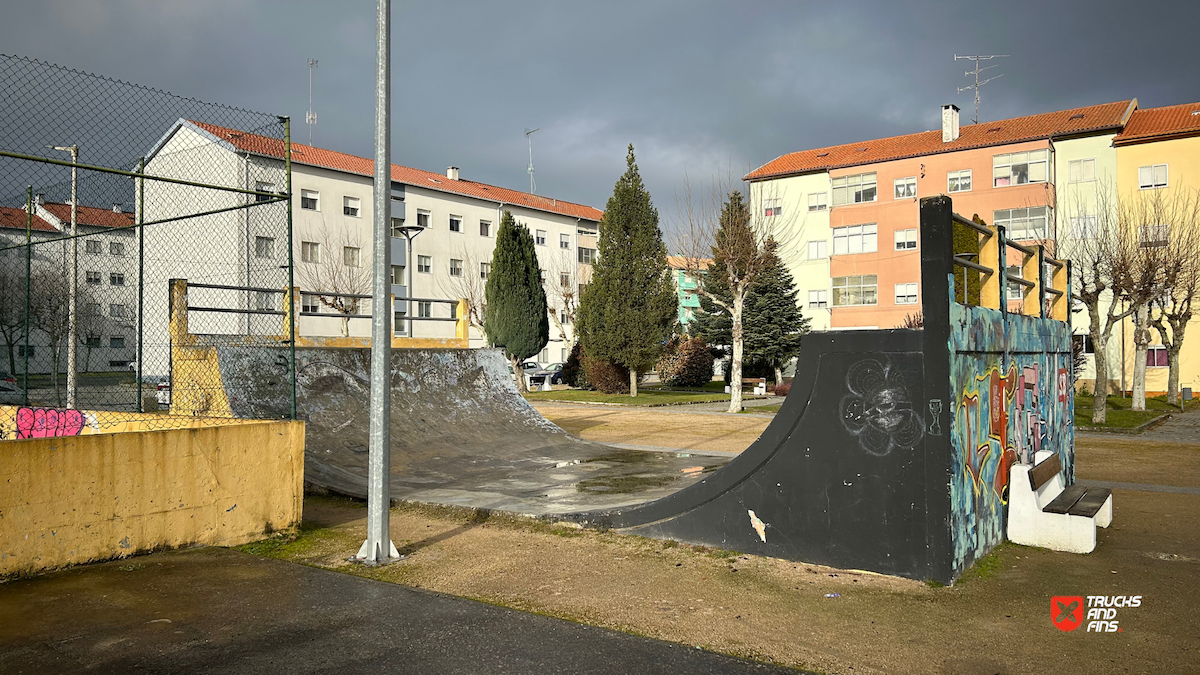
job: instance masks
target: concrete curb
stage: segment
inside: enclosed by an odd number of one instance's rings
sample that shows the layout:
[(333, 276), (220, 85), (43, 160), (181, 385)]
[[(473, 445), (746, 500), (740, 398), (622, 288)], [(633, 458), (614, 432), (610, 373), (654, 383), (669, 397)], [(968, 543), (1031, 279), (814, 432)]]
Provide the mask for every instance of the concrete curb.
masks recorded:
[(1118, 428), (1087, 426), (1077, 426), (1077, 431), (1092, 433), (1111, 434), (1138, 435), (1167, 421), (1173, 417), (1174, 413), (1166, 413), (1149, 420), (1133, 428)]
[[(671, 407), (718, 403), (722, 403), (727, 401), (689, 401), (673, 403), (652, 403), (648, 404), (626, 403), (599, 402), (577, 401), (562, 399), (526, 399), (531, 405), (544, 404), (564, 404), (590, 406), (602, 406), (624, 408), (650, 408)], [(765, 400), (770, 397), (749, 397), (742, 400)]]

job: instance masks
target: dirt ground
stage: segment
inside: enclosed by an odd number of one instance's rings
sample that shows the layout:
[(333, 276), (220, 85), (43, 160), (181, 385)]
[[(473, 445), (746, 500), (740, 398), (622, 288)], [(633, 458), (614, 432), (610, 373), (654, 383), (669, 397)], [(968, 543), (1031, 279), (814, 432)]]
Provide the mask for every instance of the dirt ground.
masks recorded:
[[(254, 552), (795, 667), (830, 673), (1021, 673), (1050, 669), (1057, 673), (1200, 673), (1200, 614), (1193, 609), (1200, 592), (1200, 496), (1116, 490), (1114, 526), (1100, 531), (1097, 551), (1085, 556), (1007, 545), (981, 561), (952, 587), (759, 557), (510, 517), (412, 505), (393, 510), (392, 538), (408, 559), (383, 568), (365, 569), (344, 561), (362, 543), (366, 511), (360, 502), (320, 498), (306, 500), (304, 532), (297, 538), (250, 545)], [(725, 416), (559, 407), (542, 411), (562, 426), (593, 440), (696, 449), (741, 449), (756, 436), (766, 420)], [(1078, 476), (1085, 479), (1190, 486), (1200, 483), (1200, 446), (1116, 437), (1086, 437), (1078, 441)], [(1053, 595), (1142, 595), (1141, 608), (1119, 610), (1120, 633), (1058, 632), (1048, 612)]]

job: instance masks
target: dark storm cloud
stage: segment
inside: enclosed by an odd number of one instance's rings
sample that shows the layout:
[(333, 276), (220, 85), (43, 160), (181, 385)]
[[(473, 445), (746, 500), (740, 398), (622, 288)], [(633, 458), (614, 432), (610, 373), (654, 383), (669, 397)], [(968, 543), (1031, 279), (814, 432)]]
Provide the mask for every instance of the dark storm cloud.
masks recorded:
[[(993, 72), (1005, 75), (983, 89), (983, 121), (1136, 97), (1143, 107), (1200, 101), (1200, 80), (1193, 36), (1200, 14), (1198, 2), (941, 3), (656, 2), (481, 2), (393, 3), (394, 158), (397, 163), (438, 171), (451, 163), (462, 168), (463, 178), (527, 189), (525, 128), (540, 127), (533, 143), (539, 193), (602, 207), (622, 169), (625, 145), (634, 143), (647, 184), (664, 214), (673, 210), (673, 192), (686, 172), (695, 179), (747, 170), (788, 151), (936, 128), (941, 103), (956, 102), (970, 118), (972, 98), (956, 92), (969, 65), (951, 60), (954, 54), (1008, 53)], [(373, 1), (311, 2), (51, 0), (10, 4), (0, 27), (0, 49), (212, 101), (293, 116), (297, 138), (306, 140), (307, 58), (317, 59), (314, 144), (368, 156), (372, 149)]]

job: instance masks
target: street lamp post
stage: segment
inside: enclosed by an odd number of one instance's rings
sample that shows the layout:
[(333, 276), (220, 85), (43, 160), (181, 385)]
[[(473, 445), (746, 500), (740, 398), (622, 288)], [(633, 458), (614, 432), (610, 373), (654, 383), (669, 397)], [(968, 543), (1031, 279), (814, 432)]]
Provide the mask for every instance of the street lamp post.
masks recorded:
[(405, 292), (407, 336), (413, 338), (413, 322), (411, 300), (413, 296), (413, 286), (412, 268), (415, 263), (415, 256), (413, 250), (413, 239), (426, 228), (417, 225), (403, 225), (393, 228), (393, 232), (398, 231), (404, 237), (406, 244), (405, 252), (407, 260), (406, 269)]
[(67, 364), (67, 409), (77, 408), (77, 314), (78, 276), (78, 241), (77, 237), (78, 217), (77, 203), (78, 199), (77, 188), (79, 148), (77, 144), (69, 146), (50, 146), (53, 150), (70, 152), (73, 166), (71, 170), (70, 259), (68, 282), (69, 286)]

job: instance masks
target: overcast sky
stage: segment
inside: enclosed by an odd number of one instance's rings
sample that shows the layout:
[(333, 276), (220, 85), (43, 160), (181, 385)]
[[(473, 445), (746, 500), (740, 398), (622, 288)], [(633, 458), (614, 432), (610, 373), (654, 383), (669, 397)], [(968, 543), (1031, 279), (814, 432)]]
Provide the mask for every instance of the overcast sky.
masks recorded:
[[(941, 104), (957, 102), (967, 123), (974, 103), (970, 93), (956, 93), (970, 64), (953, 60), (954, 54), (1011, 54), (991, 72), (1004, 75), (982, 89), (981, 121), (1137, 97), (1142, 108), (1200, 100), (1200, 60), (1195, 51), (1200, 2), (821, 2), (605, 0), (601, 2), (393, 2), (393, 162), (438, 172), (457, 164), (463, 178), (528, 190), (526, 128), (541, 127), (533, 139), (538, 193), (603, 208), (622, 169), (626, 144), (634, 143), (645, 181), (665, 218), (674, 210), (674, 192), (687, 173), (696, 181), (732, 172), (736, 175), (790, 151), (937, 128)], [(373, 121), (374, 2), (364, 0), (266, 2), (245, 0), (4, 0), (0, 50), (216, 102), (293, 117), (296, 139), (307, 140), (308, 58), (320, 60), (314, 79), (315, 145), (370, 157)]]

